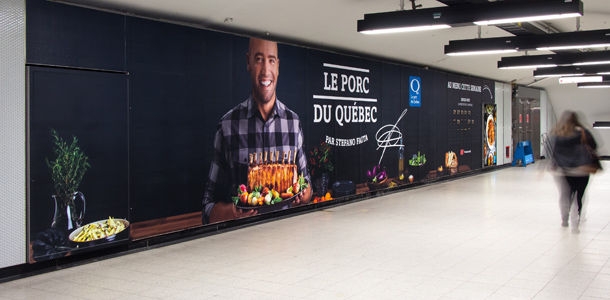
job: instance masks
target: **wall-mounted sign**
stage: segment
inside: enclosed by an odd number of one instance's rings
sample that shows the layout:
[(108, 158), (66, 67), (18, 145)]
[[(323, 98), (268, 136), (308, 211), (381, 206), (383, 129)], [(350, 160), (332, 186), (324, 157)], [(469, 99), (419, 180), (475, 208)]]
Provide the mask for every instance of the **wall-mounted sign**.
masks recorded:
[(411, 107), (421, 107), (421, 81), (420, 77), (410, 76), (409, 81), (410, 88), (409, 89), (409, 103)]

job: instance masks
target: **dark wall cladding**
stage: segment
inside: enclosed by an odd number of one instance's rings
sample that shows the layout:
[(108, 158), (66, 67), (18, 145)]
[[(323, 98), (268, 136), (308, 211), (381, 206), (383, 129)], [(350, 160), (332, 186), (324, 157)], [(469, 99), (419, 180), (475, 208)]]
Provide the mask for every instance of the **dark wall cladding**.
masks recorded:
[[(130, 76), (130, 181), (132, 216), (134, 222), (165, 217), (200, 210), (212, 154), (211, 144), (219, 118), (237, 103), (232, 101), (234, 95), (245, 100), (247, 92), (235, 91), (233, 82), (245, 81), (249, 78), (233, 79), (233, 51), (235, 40), (243, 38), (166, 23), (136, 18), (128, 18), (128, 68)], [(245, 54), (238, 62), (245, 61)]]
[[(52, 157), (52, 145), (48, 128), (53, 127), (66, 139), (76, 135), (91, 160), (91, 168), (84, 177), (81, 191), (87, 198), (87, 212), (82, 222), (86, 224), (111, 216), (127, 218), (133, 224), (200, 212), (213, 153), (214, 135), (221, 117), (229, 110), (247, 99), (251, 92), (251, 80), (246, 68), (248, 38), (146, 19), (125, 16), (40, 0), (27, 0), (27, 62), (30, 66), (29, 98), (30, 146), (30, 196), (29, 232), (30, 240), (49, 226), (53, 216), (53, 185), (45, 158)], [(349, 180), (357, 184), (359, 193), (368, 192), (367, 172), (380, 162), (390, 179), (399, 185), (426, 180), (482, 169), (482, 103), (494, 102), (494, 83), (490, 81), (288, 45), (279, 44), (280, 74), (277, 80), (277, 97), (300, 117), (305, 140), (305, 154), (324, 141), (331, 145), (334, 169), (330, 174), (330, 184), (340, 180)], [(399, 180), (399, 149), (396, 145), (401, 137), (404, 145), (404, 180)], [(458, 163), (448, 170), (445, 158), (455, 152)], [(74, 243), (59, 245), (73, 247)]]
[[(128, 76), (123, 74), (42, 67), (28, 67), (29, 107), (29, 136), (28, 145), (30, 150), (28, 163), (29, 175), (29, 204), (28, 225), (30, 242), (47, 243), (45, 247), (34, 247), (34, 253), (30, 256), (37, 261), (48, 259), (47, 255), (64, 256), (68, 252), (75, 253), (79, 251), (76, 246), (67, 242), (68, 234), (78, 226), (110, 217), (129, 219), (128, 196), (129, 192), (128, 163)], [(78, 216), (71, 227), (65, 217), (60, 219), (60, 214), (66, 214), (66, 207), (61, 208), (62, 203), (53, 198), (57, 193), (47, 161), (63, 160), (63, 157), (54, 152), (57, 148), (52, 137), (51, 129), (56, 130), (59, 137), (69, 145), (76, 139), (76, 144), (88, 159), (89, 167), (85, 173), (77, 191), (82, 193), (83, 197), (76, 197), (70, 211)], [(51, 242), (40, 237), (43, 232), (50, 233), (63, 234), (65, 239), (63, 243), (58, 239)]]
[[(446, 168), (444, 163), (445, 155), (449, 149), (448, 126), (452, 119), (452, 115), (447, 102), (449, 90), (448, 88), (438, 88), (434, 90), (434, 98), (433, 102), (435, 114), (435, 124), (434, 135), (442, 138), (436, 138), (434, 154), (436, 158), (441, 160), (440, 163)], [(448, 76), (446, 73), (434, 72), (434, 87), (442, 87), (448, 84)], [(438, 161), (435, 165), (439, 165)]]
[(125, 58), (125, 16), (72, 6), (55, 3), (43, 0), (26, 0), (27, 21), (26, 26), (26, 63), (35, 64), (118, 71), (126, 71)]
[(442, 156), (435, 156), (435, 145), (437, 140), (435, 135), (430, 133), (435, 133), (435, 128), (437, 117), (434, 102), (435, 97), (434, 92), (437, 88), (434, 84), (434, 72), (426, 70), (419, 70), (419, 76), (422, 82), (427, 84), (421, 86), (421, 91), (422, 95), (425, 95), (425, 102), (418, 108), (419, 114), (418, 126), (419, 144), (418, 152), (426, 154), (427, 162), (424, 166), (420, 167), (421, 176), (424, 178), (432, 171), (434, 172), (438, 167), (444, 164), (444, 160)]

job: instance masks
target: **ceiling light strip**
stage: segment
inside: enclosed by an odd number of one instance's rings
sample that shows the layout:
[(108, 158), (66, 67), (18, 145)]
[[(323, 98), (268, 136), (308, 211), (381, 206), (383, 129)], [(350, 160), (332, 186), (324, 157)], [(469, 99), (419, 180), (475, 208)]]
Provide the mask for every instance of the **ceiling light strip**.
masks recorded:
[(584, 31), (538, 35), (516, 36), (508, 37), (481, 39), (460, 40), (450, 41), (448, 45), (445, 45), (445, 54), (452, 55), (462, 52), (474, 54), (478, 54), (482, 51), (502, 50), (513, 49), (517, 51), (521, 51), (541, 49), (551, 49), (582, 48), (610, 46), (610, 29), (602, 29), (604, 30)]
[(566, 77), (560, 77), (558, 81), (561, 84), (584, 83), (582, 82), (602, 82), (604, 77), (600, 76), (568, 76)]
[(580, 13), (569, 13), (567, 14), (559, 14), (545, 15), (541, 15), (526, 17), (522, 17), (502, 19), (485, 21), (480, 21), (472, 22), (476, 25), (494, 25), (510, 23), (528, 22), (548, 20), (555, 19), (561, 19), (566, 18), (579, 17), (583, 15)]
[(565, 53), (560, 54), (540, 55), (529, 55), (523, 56), (503, 57), (497, 64), (499, 69), (537, 68), (563, 66), (578, 66), (591, 65), (610, 64), (610, 51), (595, 51), (593, 52)]
[(407, 32), (420, 31), (433, 30), (450, 28), (452, 27), (446, 24), (440, 24), (438, 25), (429, 25), (409, 27), (393, 28), (384, 29), (366, 30), (360, 31), (361, 33), (366, 34), (381, 34), (396, 33)]
[(610, 73), (610, 65), (594, 65), (590, 66), (569, 66), (550, 68), (545, 68), (537, 69), (532, 72), (535, 77), (543, 77), (566, 76), (570, 76), (593, 75), (605, 75), (602, 73)]
[(547, 20), (551, 18), (561, 18), (583, 16), (583, 5), (582, 0), (567, 0), (563, 1), (551, 0), (536, 0), (538, 1), (518, 2), (500, 1), (477, 3), (467, 3), (438, 7), (367, 14), (364, 15), (364, 19), (358, 20), (357, 25), (357, 31), (368, 34), (401, 32), (437, 29), (472, 25), (476, 22), (480, 22), (497, 24), (522, 20)]

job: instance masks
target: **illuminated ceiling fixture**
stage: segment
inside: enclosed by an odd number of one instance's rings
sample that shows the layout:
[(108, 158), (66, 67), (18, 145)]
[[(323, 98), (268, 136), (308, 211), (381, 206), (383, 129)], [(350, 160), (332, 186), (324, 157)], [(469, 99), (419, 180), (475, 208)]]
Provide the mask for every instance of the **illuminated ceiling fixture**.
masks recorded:
[(451, 28), (448, 23), (446, 11), (449, 7), (438, 7), (440, 8), (428, 9), (400, 10), (398, 11), (381, 13), (365, 14), (363, 20), (358, 20), (357, 25), (358, 32), (366, 34), (380, 34), (405, 32)]
[(562, 84), (580, 83), (589, 82), (600, 82), (604, 81), (604, 80), (603, 76), (574, 76), (560, 77), (559, 79), (559, 83)]
[(379, 13), (365, 14), (363, 19), (357, 22), (357, 32), (368, 34), (376, 34), (437, 29), (473, 25), (485, 25), (529, 21), (546, 20), (554, 18), (562, 18), (583, 16), (583, 5), (582, 0), (533, 0), (518, 2), (501, 1), (478, 3), (470, 3), (456, 4), (448, 6), (420, 9), (406, 10), (402, 9), (397, 11)]
[(540, 40), (536, 43), (536, 42), (531, 45), (537, 49), (535, 50), (550, 50), (548, 51), (588, 48), (602, 48), (610, 46), (610, 30), (606, 29), (601, 30), (581, 31), (544, 35), (540, 36)]
[(575, 73), (577, 72), (571, 73), (554, 73), (550, 72), (547, 74), (536, 74), (533, 76), (538, 78), (545, 77), (553, 77), (570, 76), (582, 76), (585, 74), (583, 73)]
[(500, 60), (498, 63), (498, 68), (501, 69), (520, 69), (539, 68), (545, 68), (556, 67), (559, 65), (550, 63), (544, 64), (538, 64), (515, 66), (508, 66), (500, 67)]
[(603, 82), (596, 82), (578, 83), (577, 86), (579, 88), (610, 88), (610, 81), (605, 81)]
[(385, 29), (371, 30), (361, 31), (361, 33), (368, 34), (379, 34), (394, 33), (407, 32), (418, 31), (433, 30), (440, 29), (451, 28), (451, 26), (444, 24), (439, 24), (437, 25), (431, 25), (415, 26), (407, 27), (389, 28)]
[(534, 70), (533, 73), (534, 77), (545, 77), (568, 76), (596, 75), (602, 75), (610, 73), (610, 65), (592, 65), (590, 66), (571, 66), (548, 68), (543, 68)]
[(606, 47), (610, 46), (610, 29), (602, 29), (604, 30), (583, 31), (537, 35), (528, 35), (505, 37), (482, 39), (461, 40), (451, 41), (445, 47), (445, 54), (452, 55), (483, 54), (493, 50), (511, 51), (546, 50), (573, 49), (588, 48)]
[(531, 1), (528, 3), (524, 2), (519, 5), (505, 5), (495, 10), (486, 12), (479, 21), (472, 22), (477, 25), (493, 25), (509, 23), (527, 22), (566, 18), (579, 17), (583, 15), (583, 3), (579, 0), (566, 0), (564, 1), (538, 1), (540, 2)]
[(507, 37), (505, 38), (476, 39), (470, 40), (465, 40), (449, 41), (449, 45), (445, 45), (445, 54), (452, 56), (471, 55), (492, 54), (518, 52), (519, 46), (513, 41), (516, 37)]
[(504, 57), (497, 63), (498, 69), (540, 68), (562, 66), (568, 66), (572, 65), (576, 66), (585, 65), (610, 64), (610, 51), (598, 51), (596, 52), (590, 52), (568, 53), (545, 55), (532, 55), (508, 57)]

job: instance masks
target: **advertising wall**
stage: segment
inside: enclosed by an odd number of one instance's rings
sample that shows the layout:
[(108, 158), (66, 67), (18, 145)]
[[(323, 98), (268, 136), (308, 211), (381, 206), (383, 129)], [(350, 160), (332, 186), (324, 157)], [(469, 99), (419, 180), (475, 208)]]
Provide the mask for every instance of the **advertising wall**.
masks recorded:
[[(29, 156), (28, 235), (30, 262), (51, 259), (158, 234), (160, 230), (141, 231), (142, 224), (163, 224), (183, 216), (197, 219), (197, 226), (335, 199), (341, 197), (406, 186), (481, 169), (485, 160), (483, 103), (494, 103), (493, 81), (399, 65), (267, 41), (257, 41), (255, 52), (250, 38), (34, 0), (28, 2), (28, 27), (28, 54)], [(108, 51), (81, 52), (83, 43), (105, 45)], [(264, 95), (273, 92), (271, 115), (264, 115)], [(46, 44), (69, 36), (69, 42)], [(193, 225), (184, 223), (173, 230), (185, 229)], [(62, 22), (82, 26), (62, 26)]]

